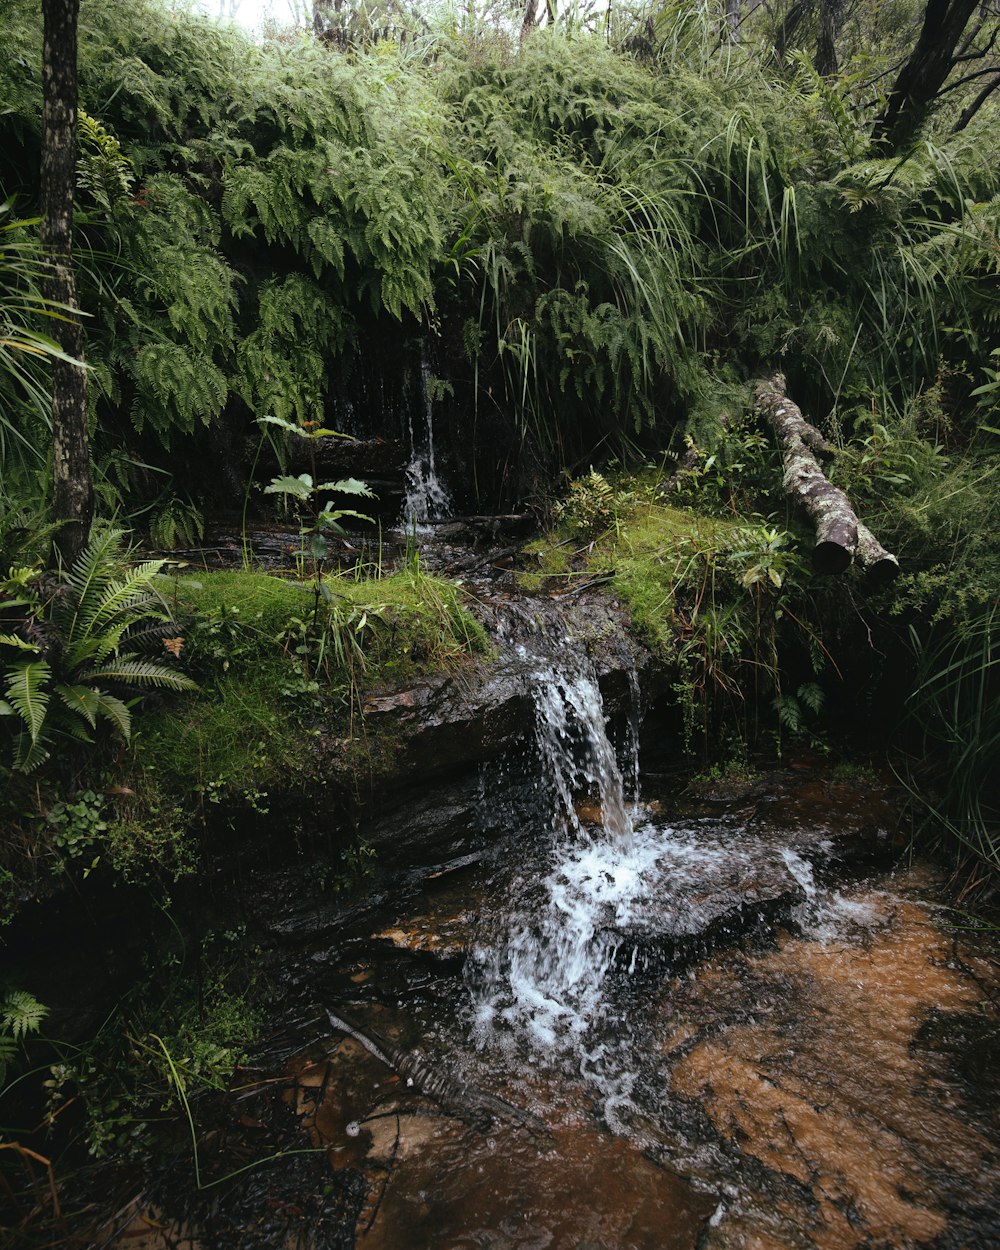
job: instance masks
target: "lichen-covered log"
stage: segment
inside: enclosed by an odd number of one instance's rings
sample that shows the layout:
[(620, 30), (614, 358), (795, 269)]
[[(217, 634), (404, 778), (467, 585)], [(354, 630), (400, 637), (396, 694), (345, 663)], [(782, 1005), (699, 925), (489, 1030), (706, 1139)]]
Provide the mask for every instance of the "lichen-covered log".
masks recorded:
[(869, 530), (860, 523), (846, 494), (827, 479), (817, 457), (831, 455), (832, 449), (817, 429), (805, 420), (799, 408), (787, 397), (784, 375), (776, 373), (756, 384), (756, 411), (769, 422), (781, 447), (784, 464), (783, 486), (786, 492), (810, 518), (816, 528), (816, 544), (812, 555), (818, 571), (830, 573), (843, 572), (856, 557), (870, 575), (880, 581), (890, 580), (898, 571), (897, 559), (879, 544)]

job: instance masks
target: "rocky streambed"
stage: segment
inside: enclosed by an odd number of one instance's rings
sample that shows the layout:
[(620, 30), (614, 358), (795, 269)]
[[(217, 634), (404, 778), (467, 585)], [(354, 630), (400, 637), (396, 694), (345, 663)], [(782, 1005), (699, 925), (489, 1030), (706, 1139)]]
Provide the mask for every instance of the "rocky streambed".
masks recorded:
[[(613, 756), (587, 739), (604, 727), (595, 683), (581, 675), (552, 677), (567, 716), (555, 730), (557, 762), (524, 777), (534, 802), (509, 805), (507, 835), (470, 852), (401, 873), (390, 901), (344, 917), (271, 924), (295, 1017), (277, 1027), (231, 1100), (203, 1105), (200, 1193), (182, 1153), (147, 1181), (105, 1234), (121, 1246), (516, 1247), (859, 1250), (875, 1247), (989, 1248), (1000, 1241), (996, 966), (936, 902), (941, 883), (926, 865), (894, 866), (895, 804), (872, 780), (843, 781), (818, 761), (775, 771), (720, 799), (679, 802), (673, 779), (650, 777), (632, 797)], [(533, 754), (544, 758), (552, 711), (551, 699), (536, 726)]]

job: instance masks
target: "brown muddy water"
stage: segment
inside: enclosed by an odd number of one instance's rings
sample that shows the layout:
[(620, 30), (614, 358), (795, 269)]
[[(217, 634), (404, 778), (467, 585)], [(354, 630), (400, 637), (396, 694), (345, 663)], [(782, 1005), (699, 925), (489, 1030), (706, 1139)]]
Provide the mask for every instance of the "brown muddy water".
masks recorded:
[(489, 851), (429, 870), (390, 906), (298, 951), (294, 983), (311, 1005), (307, 1017), (281, 1025), (224, 1107), (192, 1104), (199, 1140), (200, 1191), (183, 1140), (163, 1177), (149, 1177), (95, 1243), (154, 1250), (168, 1247), (399, 1250), (768, 1250), (989, 1250), (1000, 1245), (1000, 976), (988, 952), (935, 901), (943, 885), (925, 865), (890, 872), (892, 805), (863, 786), (835, 782), (822, 768), (765, 779), (753, 788), (681, 811), (648, 777), (641, 802), (631, 798), (607, 738), (597, 681), (579, 664), (573, 671), (539, 669), (536, 698), (537, 773), (523, 779), (536, 802)]

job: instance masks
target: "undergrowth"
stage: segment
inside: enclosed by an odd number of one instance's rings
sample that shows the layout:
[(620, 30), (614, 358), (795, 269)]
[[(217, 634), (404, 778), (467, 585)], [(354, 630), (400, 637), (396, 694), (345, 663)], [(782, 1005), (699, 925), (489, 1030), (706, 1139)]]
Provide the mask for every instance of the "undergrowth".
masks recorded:
[(521, 579), (529, 588), (561, 587), (563, 593), (584, 582), (603, 581), (626, 608), (638, 635), (674, 677), (674, 688), (684, 715), (686, 748), (710, 755), (723, 730), (754, 744), (767, 735), (780, 746), (782, 734), (808, 738), (813, 733), (824, 698), (821, 682), (830, 678), (836, 667), (821, 641), (821, 627), (815, 622), (811, 572), (799, 553), (799, 538), (776, 519), (707, 511), (668, 501), (657, 494), (659, 477), (651, 473), (612, 485), (593, 471), (573, 485), (557, 510), (558, 524), (553, 533), (526, 548), (527, 567)]
[(254, 804), (264, 803), (267, 790), (290, 773), (307, 771), (312, 757), (310, 745), (318, 734), (348, 735), (360, 712), (364, 690), (382, 683), (402, 683), (417, 675), (459, 665), (470, 652), (486, 650), (485, 633), (464, 605), (461, 589), (445, 580), (406, 570), (384, 577), (329, 576), (324, 582), (329, 595), (316, 597), (310, 585), (265, 574), (220, 572), (175, 577), (169, 587), (177, 617), (186, 622), (183, 654), (202, 687), (198, 695), (147, 716), (136, 744), (136, 766), (146, 778), (170, 793), (183, 793), (193, 787), (203, 802), (218, 803), (237, 793)]

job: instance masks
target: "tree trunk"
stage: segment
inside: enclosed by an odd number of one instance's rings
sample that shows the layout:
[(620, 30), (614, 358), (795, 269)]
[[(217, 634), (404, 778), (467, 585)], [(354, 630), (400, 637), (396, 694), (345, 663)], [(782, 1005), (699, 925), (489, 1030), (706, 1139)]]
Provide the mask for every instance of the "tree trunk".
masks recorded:
[(41, 239), (45, 262), (44, 297), (62, 306), (62, 315), (53, 322), (52, 334), (67, 358), (52, 361), (53, 518), (61, 525), (54, 543), (54, 557), (64, 564), (71, 563), (87, 541), (93, 502), (90, 468), (83, 333), (79, 315), (72, 255), (73, 212), (76, 166), (77, 92), (76, 56), (79, 0), (43, 0), (44, 36), (43, 67), (43, 135), (41, 173), (42, 220)]
[(983, 87), (971, 103), (965, 108), (952, 129), (952, 133), (958, 133), (966, 128), (988, 99), (996, 90), (1000, 89), (1000, 68), (998, 68), (996, 76)]
[(784, 465), (783, 489), (809, 517), (816, 529), (816, 544), (812, 555), (818, 571), (826, 573), (844, 572), (856, 557), (870, 577), (878, 581), (890, 581), (898, 572), (898, 562), (859, 521), (846, 494), (828, 480), (819, 463), (817, 456), (828, 457), (834, 451), (815, 427), (805, 421), (800, 410), (786, 395), (784, 377), (778, 373), (756, 384), (756, 411), (768, 420), (781, 447)]
[(893, 84), (884, 108), (874, 125), (872, 135), (874, 141), (891, 152), (899, 148), (913, 133), (939, 93), (955, 63), (956, 48), (980, 0), (927, 0), (921, 31), (914, 49)]
[(776, 58), (780, 63), (791, 46), (804, 19), (812, 9), (813, 0), (795, 0), (776, 29), (774, 39), (774, 48)]
[(837, 41), (839, 37), (842, 18), (843, 0), (820, 0), (819, 9), (819, 28), (816, 54), (814, 64), (817, 72), (824, 77), (836, 75), (839, 71), (837, 48)]
[(526, 0), (522, 20), (520, 32), (520, 43), (523, 44), (529, 33), (533, 29), (537, 22), (537, 16), (538, 0)]
[(739, 42), (740, 32), (742, 21), (742, 7), (741, 0), (726, 0), (727, 41), (735, 44)]

